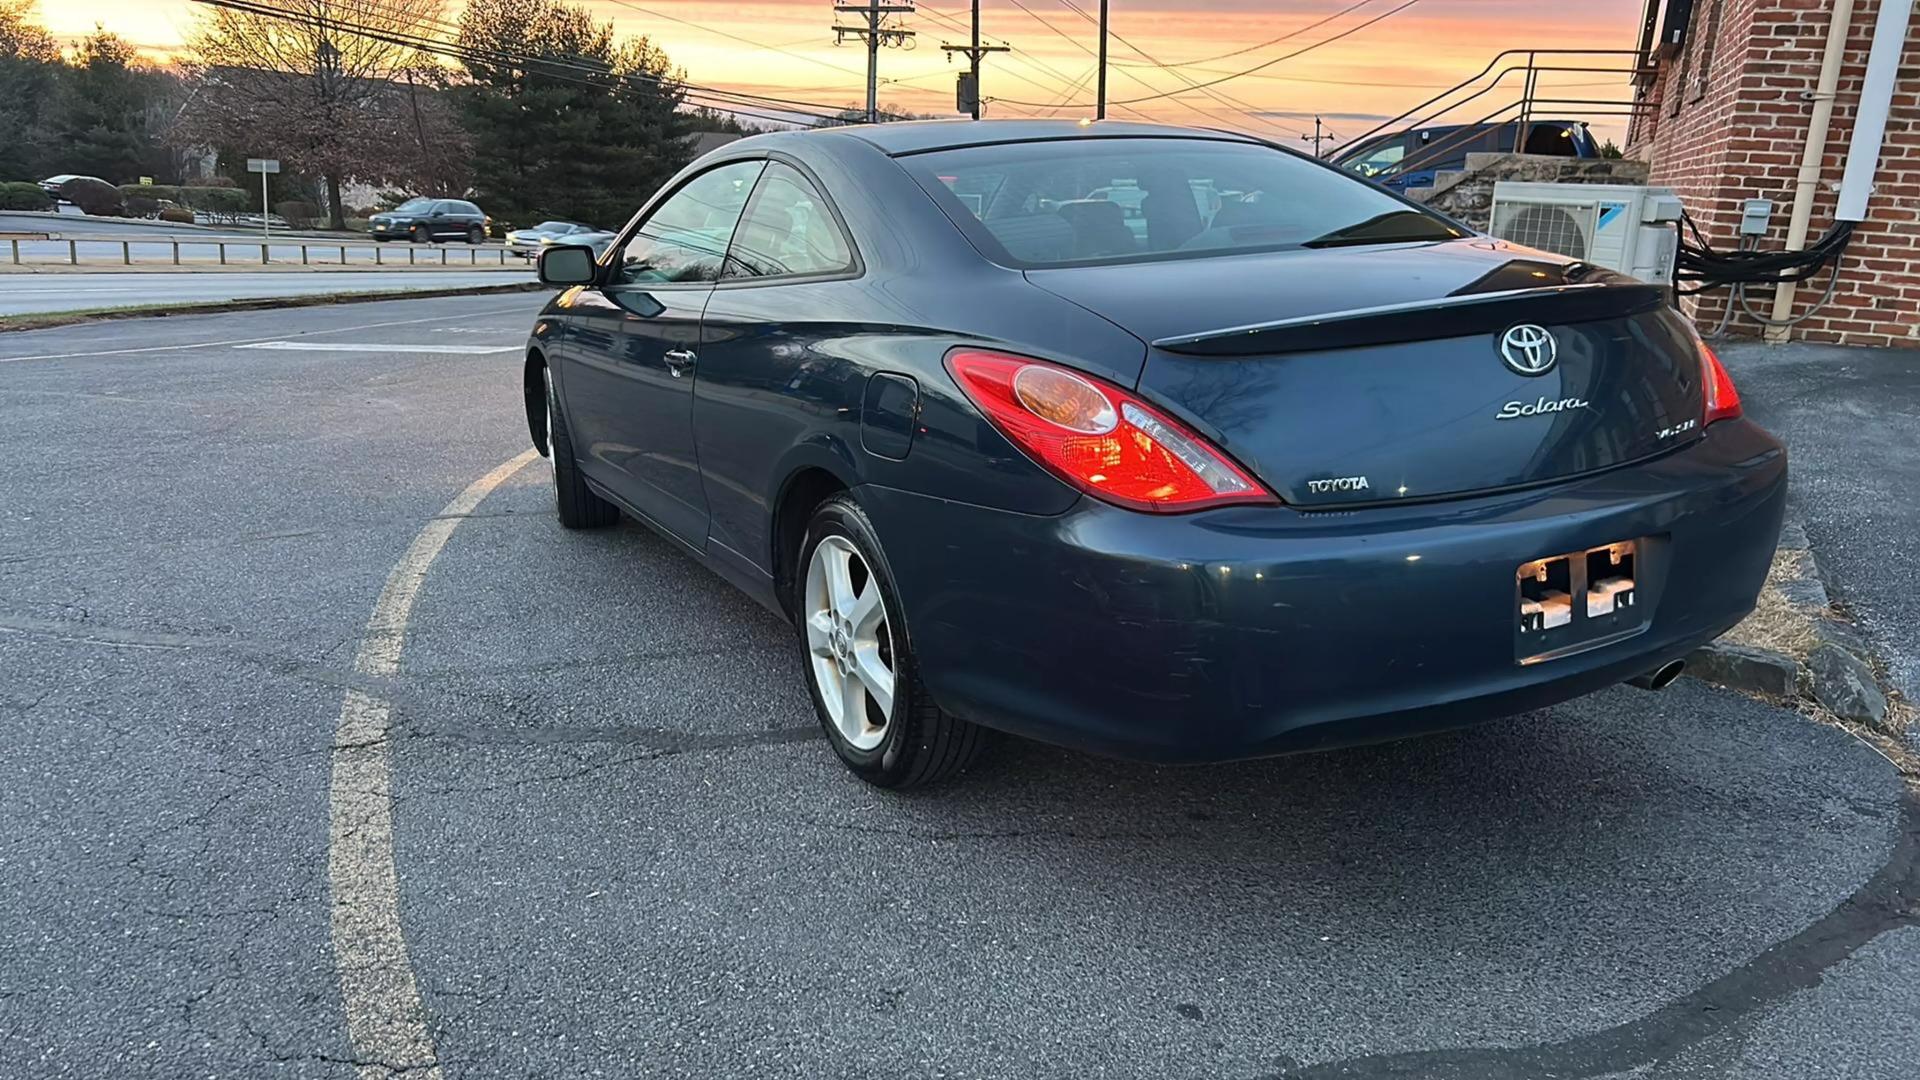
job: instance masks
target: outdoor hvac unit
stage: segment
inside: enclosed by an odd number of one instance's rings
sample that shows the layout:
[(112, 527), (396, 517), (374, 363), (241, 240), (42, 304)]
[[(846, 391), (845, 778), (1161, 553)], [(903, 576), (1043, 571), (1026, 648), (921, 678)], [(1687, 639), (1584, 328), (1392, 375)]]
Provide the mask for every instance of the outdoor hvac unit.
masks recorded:
[(1644, 281), (1665, 284), (1672, 280), (1681, 202), (1671, 189), (1624, 185), (1570, 184), (1500, 181), (1495, 186), (1490, 233), (1516, 244), (1564, 255), (1626, 273)]

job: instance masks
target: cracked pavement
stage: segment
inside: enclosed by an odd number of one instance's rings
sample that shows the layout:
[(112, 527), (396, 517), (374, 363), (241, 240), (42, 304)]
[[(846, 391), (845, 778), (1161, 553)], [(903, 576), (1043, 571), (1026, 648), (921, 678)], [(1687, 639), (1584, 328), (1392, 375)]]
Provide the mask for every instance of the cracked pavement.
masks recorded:
[(572, 535), (553, 522), (545, 467), (528, 466), (462, 519), (417, 596), (397, 677), (356, 675), (353, 658), (376, 595), (417, 531), (471, 481), (525, 448), (512, 355), (247, 352), (216, 344), (324, 329), (339, 341), (518, 343), (537, 297), (472, 297), (78, 326), (0, 338), (0, 808), (0, 1077), (352, 1077), (365, 1065), (349, 1042), (328, 927), (328, 778), (343, 692), (388, 701), (398, 909), (442, 1075), (466, 1077), (1581, 1077), (1906, 1080), (1920, 1056), (1919, 832), (1902, 776), (1848, 733), (1687, 679), (1661, 695), (1621, 687), (1554, 710), (1409, 743), (1209, 769), (1153, 769), (1008, 742), (959, 785), (905, 796), (872, 791), (845, 775), (816, 733), (788, 629), (638, 526)]

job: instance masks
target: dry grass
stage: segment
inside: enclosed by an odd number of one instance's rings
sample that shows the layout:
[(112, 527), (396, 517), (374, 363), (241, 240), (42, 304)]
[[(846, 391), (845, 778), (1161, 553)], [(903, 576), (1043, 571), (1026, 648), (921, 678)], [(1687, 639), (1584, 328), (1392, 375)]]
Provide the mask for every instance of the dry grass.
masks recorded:
[(1776, 554), (1754, 612), (1722, 637), (1722, 641), (1781, 652), (1803, 661), (1818, 643), (1813, 621), (1824, 613), (1811, 605), (1795, 604), (1781, 591), (1781, 582), (1812, 574), (1811, 554), (1803, 550), (1780, 550)]

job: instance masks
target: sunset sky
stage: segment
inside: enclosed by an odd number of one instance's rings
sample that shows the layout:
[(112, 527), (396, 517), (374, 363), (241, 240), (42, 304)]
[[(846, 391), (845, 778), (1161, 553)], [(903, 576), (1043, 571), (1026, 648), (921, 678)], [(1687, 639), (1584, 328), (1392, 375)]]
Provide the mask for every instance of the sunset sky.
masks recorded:
[[(1130, 107), (1154, 119), (1221, 125), (1292, 138), (1311, 130), (1317, 112), (1337, 135), (1353, 135), (1472, 74), (1504, 48), (1632, 48), (1643, 0), (1589, 0), (1577, 4), (1539, 0), (1418, 0), (1411, 6), (1334, 42), (1214, 88), (1217, 97), (1191, 92)], [(664, 48), (694, 83), (838, 106), (864, 100), (864, 50), (856, 43), (834, 47), (829, 0), (590, 0), (586, 5), (628, 34), (648, 36)], [(1375, 0), (1300, 36), (1228, 57), (1211, 59), (1295, 31), (1353, 5), (1356, 0), (1111, 0), (1112, 31), (1162, 63), (1177, 64), (1188, 79), (1203, 82), (1260, 64), (1390, 12), (1406, 0)], [(1074, 10), (1097, 11), (1097, 0), (983, 0), (983, 38), (1015, 49), (988, 57), (983, 81), (990, 115), (1085, 115), (1090, 112), (1093, 26)], [(963, 0), (938, 0), (903, 18), (902, 25), (919, 33), (915, 49), (885, 49), (880, 64), (883, 103), (922, 112), (951, 112), (954, 71), (938, 45), (964, 42), (967, 9)], [(58, 36), (76, 38), (100, 23), (160, 57), (177, 47), (203, 8), (189, 0), (95, 0), (82, 4), (41, 0), (42, 19)], [(1179, 89), (1182, 83), (1117, 40), (1110, 46), (1109, 100), (1116, 101)], [(1621, 76), (1571, 73), (1544, 77), (1568, 88), (1565, 97), (1620, 99), (1627, 91)], [(1595, 120), (1596, 134), (1617, 136), (1623, 122)], [(1518, 77), (1512, 91), (1489, 95), (1487, 110), (1517, 96)], [(457, 18), (460, 0), (448, 0), (443, 18)]]

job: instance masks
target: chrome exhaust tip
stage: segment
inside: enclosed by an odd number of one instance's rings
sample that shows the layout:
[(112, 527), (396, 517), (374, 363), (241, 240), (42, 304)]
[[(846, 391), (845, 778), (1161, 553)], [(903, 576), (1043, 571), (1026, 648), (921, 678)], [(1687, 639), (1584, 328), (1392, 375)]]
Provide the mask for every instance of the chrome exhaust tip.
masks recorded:
[(1628, 684), (1644, 689), (1655, 691), (1663, 690), (1679, 677), (1685, 669), (1685, 660), (1673, 660), (1651, 671), (1627, 680)]

